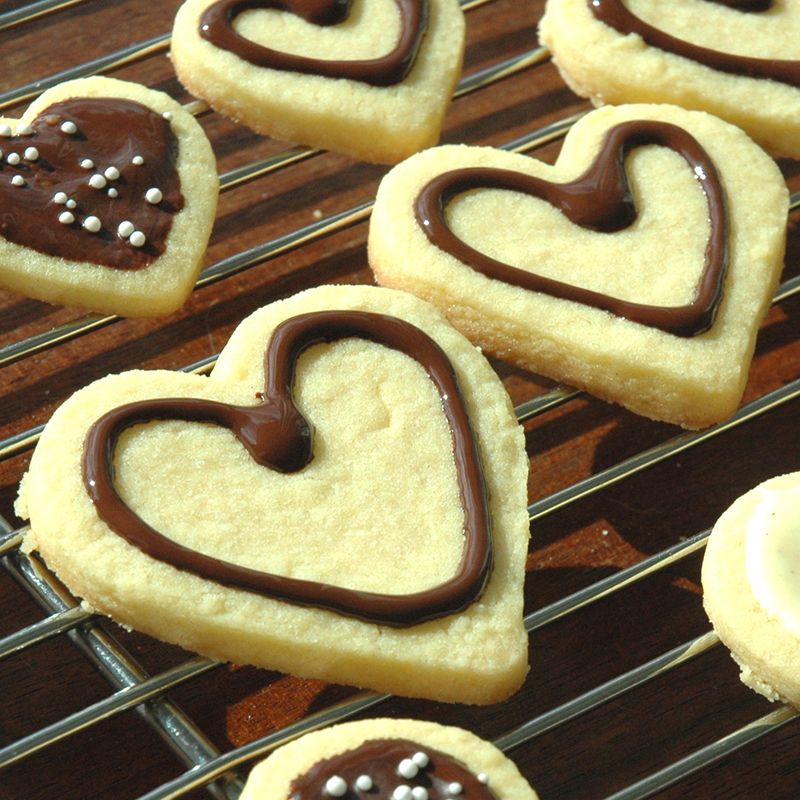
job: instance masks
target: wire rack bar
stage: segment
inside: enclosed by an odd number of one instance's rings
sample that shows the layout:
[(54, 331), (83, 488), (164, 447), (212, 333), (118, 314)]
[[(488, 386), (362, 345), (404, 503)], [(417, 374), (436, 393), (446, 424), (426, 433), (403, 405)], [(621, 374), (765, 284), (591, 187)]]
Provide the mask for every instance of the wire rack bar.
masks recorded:
[(640, 800), (651, 796), (657, 791), (667, 788), (701, 769), (714, 763), (726, 756), (769, 733), (776, 731), (797, 717), (798, 712), (788, 706), (784, 706), (747, 725), (644, 779), (637, 782), (610, 796), (605, 800)]
[(90, 619), (92, 615), (78, 606), (65, 611), (54, 614), (38, 622), (28, 626), (5, 638), (0, 641), (0, 660), (12, 654), (51, 637), (71, 629), (77, 625)]
[(30, 3), (16, 10), (0, 13), (0, 31), (5, 30), (55, 12), (64, 10), (87, 0), (38, 0), (38, 2)]
[(742, 407), (729, 419), (702, 431), (685, 433), (636, 455), (529, 505), (528, 510), (531, 521), (539, 519), (573, 502), (587, 497), (647, 468), (705, 442), (744, 423), (761, 416), (787, 402), (800, 396), (800, 382), (799, 378)]
[(718, 637), (711, 631), (677, 647), (627, 672), (520, 726), (496, 740), (495, 745), (500, 749), (506, 751), (518, 746), (605, 703), (610, 700), (661, 675), (703, 653), (720, 642)]

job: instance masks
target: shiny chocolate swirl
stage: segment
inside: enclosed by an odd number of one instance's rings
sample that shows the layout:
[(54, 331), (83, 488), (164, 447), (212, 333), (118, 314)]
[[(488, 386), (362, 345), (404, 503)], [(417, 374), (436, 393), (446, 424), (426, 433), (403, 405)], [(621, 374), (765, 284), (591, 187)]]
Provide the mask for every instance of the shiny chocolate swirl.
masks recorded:
[[(691, 336), (707, 330), (712, 324), (721, 299), (728, 258), (728, 223), (724, 195), (714, 164), (701, 146), (689, 133), (674, 125), (657, 121), (637, 120), (622, 123), (610, 129), (597, 157), (584, 174), (573, 181), (560, 184), (510, 170), (487, 168), (456, 169), (439, 175), (425, 185), (415, 200), (416, 220), (431, 242), (463, 263), (490, 278), (527, 289), (601, 309), (636, 322), (681, 336)], [(615, 232), (631, 226), (637, 214), (625, 171), (625, 157), (631, 150), (644, 145), (658, 145), (672, 149), (685, 159), (702, 187), (707, 199), (711, 230), (705, 253), (704, 266), (694, 300), (685, 305), (670, 307), (632, 302), (529, 272), (487, 256), (459, 239), (448, 227), (445, 217), (446, 205), (458, 194), (479, 188), (511, 190), (542, 199), (559, 209), (570, 221), (582, 227), (604, 232)]]
[[(762, 79), (769, 79), (800, 88), (800, 60), (760, 58), (732, 54), (696, 45), (671, 35), (641, 19), (626, 8), (622, 0), (587, 0), (590, 10), (598, 19), (623, 34), (638, 34), (647, 44), (673, 54), (681, 56), (722, 72)], [(739, 11), (751, 13), (765, 11), (772, 7), (772, 0), (709, 0)]]
[(121, 270), (137, 270), (146, 267), (164, 252), (175, 214), (185, 206), (177, 170), (178, 142), (167, 119), (146, 106), (127, 99), (75, 97), (50, 105), (28, 126), (19, 125), (15, 133), (3, 128), (0, 143), (0, 235), (9, 241), (55, 257), (101, 265)]
[[(429, 800), (453, 800), (455, 796), (463, 800), (497, 800), (487, 784), (451, 755), (405, 739), (376, 739), (366, 741), (360, 746), (314, 764), (307, 772), (295, 778), (291, 783), (289, 800), (314, 800), (333, 796), (327, 788), (331, 780), (346, 787), (344, 793), (335, 795), (345, 800), (392, 800), (396, 788), (402, 784), (412, 790), (416, 787), (425, 788)], [(407, 777), (399, 773), (401, 762), (410, 763), (417, 767), (416, 775), (412, 766), (406, 766)], [(372, 785), (368, 790), (358, 787), (359, 777), (363, 786)], [(453, 784), (460, 784), (461, 790), (455, 793)]]
[[(492, 546), (488, 502), (477, 445), (451, 363), (437, 344), (418, 328), (403, 320), (380, 314), (352, 311), (323, 311), (293, 316), (275, 328), (265, 355), (266, 383), (262, 403), (252, 406), (236, 406), (204, 399), (174, 398), (137, 401), (113, 409), (98, 419), (90, 429), (85, 442), (82, 465), (84, 483), (100, 517), (116, 533), (149, 556), (218, 583), (301, 604), (312, 605), (375, 622), (404, 627), (461, 611), (478, 598), (488, 579), (492, 563)], [(312, 427), (297, 409), (292, 396), (297, 359), (305, 349), (315, 344), (332, 342), (349, 337), (362, 338), (402, 352), (422, 364), (439, 393), (452, 435), (459, 489), (464, 511), (465, 546), (455, 577), (428, 590), (402, 595), (368, 592), (262, 572), (220, 560), (180, 545), (147, 524), (122, 500), (114, 484), (114, 449), (121, 433), (132, 426), (157, 420), (180, 420), (209, 423), (230, 429), (260, 465), (285, 473), (298, 472), (312, 460)]]
[(401, 32), (398, 42), (390, 52), (380, 58), (357, 60), (320, 59), (287, 53), (260, 45), (244, 37), (235, 31), (233, 24), (236, 17), (243, 12), (254, 9), (275, 9), (290, 12), (311, 23), (321, 26), (335, 25), (345, 20), (349, 15), (351, 0), (219, 0), (207, 8), (200, 19), (200, 35), (217, 47), (228, 51), (256, 66), (335, 78), (344, 78), (378, 86), (390, 86), (401, 82), (408, 74), (413, 66), (427, 26), (428, 14), (428, 0), (395, 0), (401, 14)]

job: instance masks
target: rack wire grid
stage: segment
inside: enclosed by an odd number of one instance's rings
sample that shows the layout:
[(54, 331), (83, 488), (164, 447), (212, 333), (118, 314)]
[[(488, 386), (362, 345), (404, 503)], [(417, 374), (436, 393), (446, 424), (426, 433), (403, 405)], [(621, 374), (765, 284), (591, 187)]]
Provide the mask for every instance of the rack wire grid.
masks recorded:
[[(250, 762), (296, 734), (338, 720), (369, 715), (414, 716), (468, 727), (508, 751), (543, 798), (796, 798), (800, 784), (796, 712), (757, 697), (738, 682), (737, 669), (713, 633), (702, 610), (698, 570), (708, 528), (733, 499), (763, 479), (798, 468), (797, 435), (800, 365), (797, 248), (792, 216), (784, 282), (764, 323), (741, 409), (731, 420), (695, 435), (646, 419), (495, 361), (526, 431), (531, 464), (529, 492), (532, 537), (526, 585), (526, 624), (531, 633), (531, 671), (522, 689), (504, 704), (479, 709), (383, 696), (251, 668), (214, 663), (90, 616), (37, 558), (18, 550), (24, 529), (13, 515), (13, 499), (42, 424), (69, 393), (99, 376), (131, 367), (206, 370), (238, 321), (259, 306), (313, 285), (334, 282), (372, 283), (365, 255), (366, 225), (378, 180), (387, 169), (276, 142), (210, 112), (183, 92), (166, 57), (169, 28), (179, 0), (42, 0), (0, 3), (0, 105), (10, 116), (50, 83), (100, 71), (162, 89), (191, 105), (214, 145), (224, 189), (203, 275), (185, 309), (162, 320), (119, 319), (49, 306), (2, 291), (0, 325), (0, 555), (0, 800), (209, 797), (236, 800)], [(464, 78), (449, 113), (443, 141), (502, 146), (552, 161), (562, 134), (589, 106), (567, 90), (535, 37), (544, 3), (513, 0), (462, 0), (469, 26)], [(797, 184), (795, 162), (781, 165), (790, 187)]]

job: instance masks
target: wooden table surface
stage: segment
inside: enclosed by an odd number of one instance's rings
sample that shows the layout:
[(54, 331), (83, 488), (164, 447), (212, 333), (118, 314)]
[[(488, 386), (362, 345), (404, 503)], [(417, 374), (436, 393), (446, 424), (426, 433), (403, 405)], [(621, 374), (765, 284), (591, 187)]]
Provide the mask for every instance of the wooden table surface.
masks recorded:
[[(526, 612), (534, 611), (708, 528), (733, 499), (765, 478), (798, 468), (798, 402), (793, 399), (770, 412), (534, 521), (526, 585)], [(179, 368), (218, 351), (240, 319), (258, 307), (309, 286), (327, 283), (372, 283), (365, 252), (366, 222), (316, 240), (196, 292), (181, 311), (156, 321), (125, 319), (2, 367), (0, 374), (0, 439), (45, 422), (56, 406), (74, 390), (107, 373), (131, 367)], [(775, 709), (739, 683), (735, 666), (724, 647), (717, 646), (669, 672), (519, 746), (509, 752), (545, 800), (604, 798)], [(701, 603), (698, 553), (531, 634), (531, 673), (520, 692), (502, 705), (477, 709), (396, 698), (383, 702), (373, 713), (414, 716), (467, 726), (485, 737), (496, 737), (709, 630)], [(0, 771), (0, 799), (137, 798), (182, 773), (185, 767), (139, 712), (127, 710)], [(372, 199), (385, 168), (326, 153), (222, 194), (206, 265)], [(0, 93), (168, 31), (179, 0), (85, 0), (68, 9), (0, 33)], [(222, 665), (173, 689), (168, 697), (196, 723), (217, 750), (223, 753), (262, 737), (352, 694), (354, 690), (250, 668)], [(532, 503), (680, 434), (680, 429), (649, 421), (583, 395), (525, 423), (531, 466), (529, 493)], [(0, 748), (108, 696), (112, 687), (63, 633), (0, 661)], [(453, 102), (447, 120), (444, 141), (499, 145), (588, 106), (567, 89), (547, 61)], [(796, 798), (800, 784), (797, 722), (793, 722), (659, 794), (659, 798)], [(468, 11), (466, 75), (535, 48), (543, 2), (494, 0)], [(762, 328), (744, 404), (800, 378), (799, 301), (796, 295), (774, 306)], [(0, 348), (82, 316), (82, 311), (49, 306), (0, 290)], [(214, 146), (221, 173), (287, 148), (212, 113), (200, 118)], [(42, 611), (8, 569), (0, 572), (0, 638), (42, 619)], [(187, 653), (102, 622), (148, 674), (185, 662)], [(187, 100), (164, 50), (112, 73)], [(31, 453), (24, 449), (0, 461), (0, 512), (14, 529), (13, 499)], [(552, 388), (549, 381), (496, 362), (496, 366), (517, 404)], [(796, 276), (800, 240), (792, 222), (785, 278)], [(536, 152), (544, 159), (555, 158), (558, 142)], [(0, 3), (0, 13), (25, 6), (19, 1)], [(790, 184), (797, 167), (782, 163)], [(186, 796), (209, 797), (201, 788)]]

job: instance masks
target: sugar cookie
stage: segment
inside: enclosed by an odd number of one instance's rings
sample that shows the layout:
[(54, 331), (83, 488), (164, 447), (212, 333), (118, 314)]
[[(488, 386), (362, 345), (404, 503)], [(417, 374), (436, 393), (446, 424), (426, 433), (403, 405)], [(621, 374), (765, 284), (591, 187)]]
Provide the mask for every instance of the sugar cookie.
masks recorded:
[(457, 0), (298, 0), (277, 4), (271, 0), (187, 0), (178, 11), (172, 36), (172, 59), (182, 84), (217, 110), (261, 132), (283, 140), (334, 150), (368, 161), (393, 163), (438, 141), (443, 118), (460, 73), (465, 34), (464, 18)]
[(412, 296), (371, 287), (322, 287), (261, 309), (239, 325), (209, 378), (172, 372), (130, 372), (96, 381), (65, 403), (46, 426), (21, 489), (19, 511), (31, 520), (28, 548), (37, 548), (65, 583), (95, 609), (144, 632), (218, 658), (397, 693), (476, 703), (491, 703), (513, 692), (527, 671), (527, 638), (522, 621), (522, 585), (527, 547), (526, 459), (522, 434), (501, 383), (481, 355), (431, 308)]
[(595, 103), (664, 102), (710, 112), (739, 126), (774, 154), (800, 157), (800, 67), (796, 44), (800, 31), (800, 9), (797, 4), (767, 0), (685, 0), (669, 3), (654, 3), (647, 0), (548, 0), (540, 26), (540, 39), (549, 48), (564, 79), (576, 92)]
[(741, 681), (771, 700), (783, 699), (800, 707), (800, 588), (797, 577), (800, 569), (800, 471), (766, 481), (737, 499), (715, 524), (707, 546), (702, 569), (705, 608), (717, 633), (741, 668)]
[(0, 228), (0, 285), (44, 301), (78, 306), (101, 312), (133, 316), (158, 316), (180, 308), (197, 278), (215, 214), (218, 183), (215, 160), (209, 142), (193, 117), (167, 95), (138, 85), (101, 77), (66, 82), (42, 94), (19, 119), (0, 119), (0, 194), (5, 197), (3, 219)]
[(501, 358), (591, 392), (648, 416), (696, 429), (731, 415), (741, 397), (758, 327), (773, 294), (782, 266), (788, 201), (786, 187), (774, 162), (739, 130), (711, 116), (672, 106), (604, 107), (586, 116), (570, 131), (556, 166), (491, 148), (444, 146), (418, 154), (391, 170), (380, 185), (369, 229), (369, 261), (381, 284), (410, 291), (436, 304), (472, 341)]
[(424, 797), (428, 800), (451, 800), (456, 796), (468, 800), (536, 800), (537, 796), (512, 761), (493, 745), (462, 729), (419, 720), (378, 718), (345, 723), (307, 734), (278, 749), (251, 771), (240, 800), (304, 800), (323, 797), (341, 797), (351, 800), (385, 800), (404, 797), (414, 800)]

